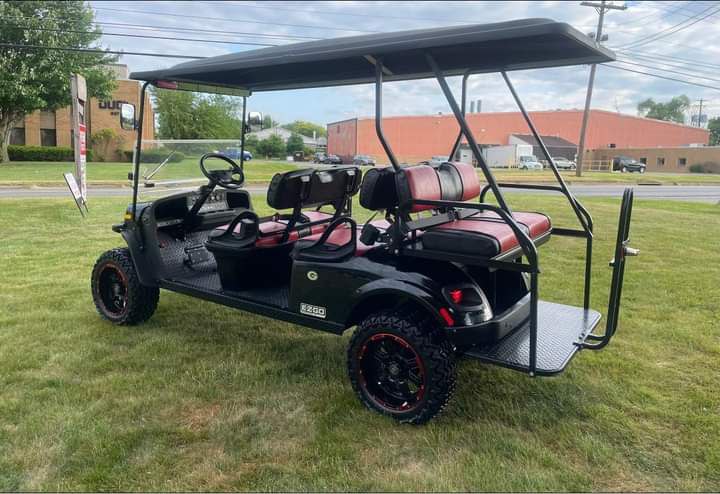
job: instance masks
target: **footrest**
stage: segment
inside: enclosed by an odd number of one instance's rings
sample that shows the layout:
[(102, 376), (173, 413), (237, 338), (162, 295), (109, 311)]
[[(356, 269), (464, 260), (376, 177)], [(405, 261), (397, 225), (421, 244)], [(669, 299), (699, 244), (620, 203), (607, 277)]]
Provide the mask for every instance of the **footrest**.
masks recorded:
[[(538, 302), (537, 358), (536, 363), (536, 375), (552, 375), (563, 371), (573, 357), (580, 349), (582, 343), (600, 321), (601, 316), (598, 312), (577, 307), (542, 301)], [(485, 347), (471, 349), (464, 354), (472, 358), (521, 371), (529, 372), (530, 338), (530, 327), (528, 321), (524, 325), (495, 344)]]

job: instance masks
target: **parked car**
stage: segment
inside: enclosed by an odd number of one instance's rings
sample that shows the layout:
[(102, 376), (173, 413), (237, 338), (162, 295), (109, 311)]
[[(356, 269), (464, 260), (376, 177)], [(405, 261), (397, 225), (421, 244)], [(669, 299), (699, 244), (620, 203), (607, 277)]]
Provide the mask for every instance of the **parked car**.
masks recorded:
[(343, 162), (341, 158), (336, 155), (332, 154), (326, 156), (322, 163), (327, 164), (343, 164)]
[(326, 154), (323, 152), (316, 152), (314, 155), (313, 159), (313, 163), (323, 163), (326, 157)]
[[(230, 158), (236, 160), (240, 160), (241, 150), (239, 147), (230, 147), (225, 149), (221, 153)], [(243, 161), (248, 161), (252, 159), (252, 155), (249, 151), (245, 150), (243, 156), (244, 156)]]
[(374, 166), (376, 165), (376, 161), (371, 157), (367, 155), (356, 155), (353, 159), (353, 165), (358, 166)]
[(524, 155), (519, 157), (518, 165), (519, 169), (524, 170), (542, 170), (543, 168), (542, 164), (538, 160), (534, 155)]
[(576, 163), (564, 157), (552, 157), (552, 159), (558, 169), (565, 170), (576, 170)]
[(628, 172), (632, 172), (645, 173), (646, 169), (646, 164), (638, 161), (633, 158), (625, 156), (616, 156), (613, 160), (613, 171), (620, 171), (623, 173)]

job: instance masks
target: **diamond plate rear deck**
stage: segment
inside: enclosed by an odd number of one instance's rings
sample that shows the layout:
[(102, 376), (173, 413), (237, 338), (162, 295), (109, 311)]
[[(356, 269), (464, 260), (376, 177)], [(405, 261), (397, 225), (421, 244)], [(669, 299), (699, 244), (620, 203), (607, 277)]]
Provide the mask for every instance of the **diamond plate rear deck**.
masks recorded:
[[(560, 373), (580, 349), (580, 345), (600, 321), (601, 314), (593, 310), (586, 311), (582, 308), (548, 302), (539, 301), (538, 308), (537, 360), (536, 371), (537, 375), (550, 375)], [(468, 351), (466, 356), (513, 369), (529, 372), (530, 328), (528, 322), (498, 342), (493, 345)]]

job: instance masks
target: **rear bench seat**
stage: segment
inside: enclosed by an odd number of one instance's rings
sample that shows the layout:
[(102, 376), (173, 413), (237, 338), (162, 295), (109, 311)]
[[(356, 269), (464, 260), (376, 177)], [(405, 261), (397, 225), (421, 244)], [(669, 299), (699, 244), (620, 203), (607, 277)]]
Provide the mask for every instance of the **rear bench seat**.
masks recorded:
[[(462, 219), (449, 219), (443, 222), (442, 218), (438, 218), (438, 224), (423, 229), (424, 233), (418, 240), (424, 249), (452, 253), (492, 257), (519, 252), (518, 240), (510, 227), (497, 214), (490, 212), (474, 212), (463, 210)], [(435, 209), (434, 206), (412, 204), (412, 200), (433, 200), (468, 201), (479, 198), (480, 184), (475, 170), (470, 164), (445, 162), (436, 168), (425, 165), (420, 165), (403, 168), (396, 174), (397, 192), (401, 211), (410, 212), (419, 212)], [(537, 244), (549, 238), (551, 231), (551, 222), (548, 216), (540, 213), (528, 212), (514, 212), (513, 218)]]

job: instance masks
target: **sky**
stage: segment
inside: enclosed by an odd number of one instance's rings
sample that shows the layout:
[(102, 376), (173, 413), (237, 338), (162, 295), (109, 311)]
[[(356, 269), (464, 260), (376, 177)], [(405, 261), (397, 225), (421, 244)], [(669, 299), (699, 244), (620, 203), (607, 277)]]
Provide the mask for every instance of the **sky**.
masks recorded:
[[(104, 47), (114, 50), (197, 56), (211, 56), (261, 48), (261, 46), (239, 43), (280, 44), (379, 32), (469, 24), (480, 24), (534, 17), (548, 18), (568, 23), (585, 33), (595, 32), (599, 15), (593, 7), (580, 6), (580, 1), (510, 2), (308, 2), (118, 1), (90, 1), (105, 34), (101, 40)], [(720, 24), (720, 1), (611, 2), (627, 6), (627, 10), (612, 10), (606, 14), (603, 32), (610, 36), (604, 45), (617, 51), (618, 58), (625, 62), (612, 64), (625, 69), (654, 73), (720, 88), (720, 43), (715, 42)], [(370, 84), (337, 88), (297, 90), (252, 95), (248, 109), (260, 111), (283, 123), (301, 119), (323, 124), (349, 118), (373, 116), (373, 88)], [(697, 113), (698, 99), (703, 99), (703, 112), (711, 117), (720, 116), (720, 89), (701, 87), (601, 66), (597, 71), (592, 107), (637, 115), (637, 103), (649, 97), (661, 102), (683, 93), (693, 101), (693, 111)], [(584, 108), (589, 66), (511, 72), (510, 76), (528, 110), (543, 110)], [(449, 113), (449, 108), (435, 80), (386, 83), (384, 97), (385, 116)], [(469, 100), (482, 100), (482, 112), (515, 110), (514, 103), (499, 74), (472, 76), (469, 83)], [(119, 58), (132, 71), (169, 67), (185, 60), (131, 55), (124, 55)], [(111, 36), (110, 33), (189, 38), (223, 41), (219, 43)], [(451, 86), (459, 96), (459, 78), (451, 78)], [(162, 31), (158, 28), (205, 30), (180, 32)], [(152, 26), (145, 28), (123, 26), (118, 24)], [(698, 61), (690, 66), (685, 60)]]

